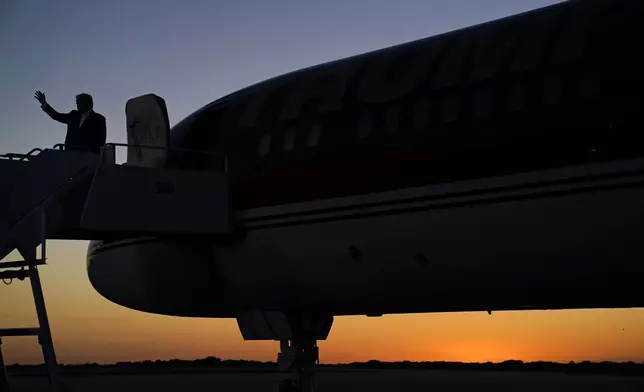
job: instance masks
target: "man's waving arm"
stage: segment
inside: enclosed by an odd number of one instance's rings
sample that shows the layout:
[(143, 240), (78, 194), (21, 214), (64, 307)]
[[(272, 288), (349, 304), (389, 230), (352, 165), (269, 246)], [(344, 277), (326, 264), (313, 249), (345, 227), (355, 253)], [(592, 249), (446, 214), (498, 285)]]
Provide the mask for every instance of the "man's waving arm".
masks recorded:
[(41, 105), (41, 108), (53, 119), (62, 123), (67, 124), (69, 121), (69, 113), (65, 114), (66, 113), (60, 113), (53, 109), (46, 101), (45, 94), (40, 91), (37, 91), (34, 97), (38, 100)]

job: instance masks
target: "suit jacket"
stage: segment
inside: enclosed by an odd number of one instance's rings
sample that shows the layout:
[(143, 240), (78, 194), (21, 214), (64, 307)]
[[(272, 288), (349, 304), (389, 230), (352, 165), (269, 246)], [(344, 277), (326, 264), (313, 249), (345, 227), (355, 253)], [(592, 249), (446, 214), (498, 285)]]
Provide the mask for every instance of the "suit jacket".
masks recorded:
[(76, 147), (87, 148), (91, 151), (96, 153), (100, 153), (100, 149), (105, 145), (106, 139), (106, 121), (104, 116), (93, 111), (89, 114), (82, 124), (80, 125), (81, 115), (77, 110), (73, 110), (68, 113), (59, 113), (47, 104), (43, 106), (43, 110), (53, 119), (67, 125), (67, 132), (65, 140), (65, 144), (70, 148)]

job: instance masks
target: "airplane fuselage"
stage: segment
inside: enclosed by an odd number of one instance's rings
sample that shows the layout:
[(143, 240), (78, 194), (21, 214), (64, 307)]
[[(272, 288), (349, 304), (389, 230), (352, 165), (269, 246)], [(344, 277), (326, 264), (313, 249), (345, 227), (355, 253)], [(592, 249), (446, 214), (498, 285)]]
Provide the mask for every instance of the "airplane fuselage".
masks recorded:
[[(94, 287), (108, 299), (131, 308), (154, 313), (199, 317), (235, 317), (243, 311), (299, 311), (310, 309), (337, 315), (460, 311), (644, 306), (644, 293), (641, 289), (644, 249), (639, 235), (644, 229), (644, 154), (642, 150), (642, 60), (638, 51), (644, 8), (639, 1), (572, 1), (493, 22), (293, 72), (257, 84), (212, 102), (172, 128), (171, 147), (224, 152), (228, 158), (235, 224), (243, 234), (236, 242), (170, 241), (148, 238), (92, 243), (88, 252), (88, 273)], [(171, 164), (187, 169), (220, 170), (221, 161), (176, 156)]]

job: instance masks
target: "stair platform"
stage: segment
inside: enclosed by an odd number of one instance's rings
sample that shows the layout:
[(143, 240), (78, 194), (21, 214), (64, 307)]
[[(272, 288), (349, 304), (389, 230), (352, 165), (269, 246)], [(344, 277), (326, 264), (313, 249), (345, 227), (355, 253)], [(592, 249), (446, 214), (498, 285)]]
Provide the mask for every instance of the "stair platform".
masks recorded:
[[(29, 160), (0, 159), (0, 184), (11, 191), (0, 194), (0, 259), (14, 249), (28, 249), (37, 247), (43, 235), (49, 239), (102, 240), (142, 236), (171, 237), (224, 237), (232, 231), (228, 176), (227, 171), (215, 172), (187, 170), (170, 167), (145, 167), (115, 163), (115, 149), (131, 145), (111, 143), (105, 146), (100, 155), (81, 151), (44, 149), (37, 155), (32, 155)], [(214, 153), (189, 151), (190, 154), (201, 153), (220, 159), (226, 158)], [(47, 227), (40, 225), (41, 213), (47, 214)], [(135, 146), (142, 150), (149, 146)], [(176, 154), (183, 150), (169, 150)]]
[[(38, 336), (48, 371), (51, 391), (57, 392), (62, 389), (37, 266), (45, 264), (47, 239), (106, 240), (145, 236), (175, 238), (179, 237), (225, 239), (233, 232), (227, 161), (226, 155), (212, 152), (168, 148), (169, 134), (169, 123), (164, 101), (153, 93), (128, 100), (126, 107), (128, 139), (137, 142), (128, 144), (107, 143), (98, 154), (59, 144), (51, 148), (36, 148), (25, 154), (10, 153), (0, 156), (0, 261), (16, 249), (25, 260), (0, 262), (0, 279), (30, 279), (39, 324), (39, 328), (16, 328), (0, 329), (0, 392), (8, 391), (9, 387), (1, 350), (2, 336)], [(192, 158), (199, 156), (200, 161), (221, 160), (220, 171), (185, 170), (173, 165), (167, 157)], [(128, 151), (128, 163), (116, 164), (116, 149), (124, 146)], [(41, 246), (41, 256), (37, 257), (37, 246)]]

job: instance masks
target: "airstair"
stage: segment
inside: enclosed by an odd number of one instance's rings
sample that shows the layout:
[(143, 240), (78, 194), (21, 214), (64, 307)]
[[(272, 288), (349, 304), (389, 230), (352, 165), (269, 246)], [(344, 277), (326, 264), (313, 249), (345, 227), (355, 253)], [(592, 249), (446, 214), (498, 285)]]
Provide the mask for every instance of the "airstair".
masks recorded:
[[(39, 323), (39, 327), (0, 329), (0, 392), (9, 390), (1, 349), (2, 336), (37, 336), (42, 349), (52, 391), (61, 391), (61, 383), (37, 267), (46, 264), (46, 239), (102, 240), (146, 236), (175, 238), (185, 236), (219, 239), (228, 237), (232, 230), (226, 157), (218, 153), (168, 149), (169, 127), (165, 105), (160, 97), (149, 94), (129, 100), (125, 108), (128, 124), (128, 139), (148, 143), (134, 144), (107, 143), (99, 155), (61, 144), (48, 149), (35, 149), (26, 154), (6, 154), (0, 156), (0, 261), (15, 250), (22, 256), (23, 260), (0, 262), (0, 279), (30, 279)], [(201, 154), (208, 160), (217, 160), (222, 171), (182, 170), (167, 162), (169, 154), (176, 156)], [(116, 164), (117, 148), (128, 148), (128, 158), (125, 164)], [(36, 256), (39, 245), (42, 253)], [(156, 128), (161, 132), (150, 132)]]

